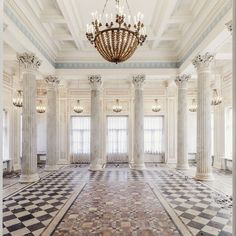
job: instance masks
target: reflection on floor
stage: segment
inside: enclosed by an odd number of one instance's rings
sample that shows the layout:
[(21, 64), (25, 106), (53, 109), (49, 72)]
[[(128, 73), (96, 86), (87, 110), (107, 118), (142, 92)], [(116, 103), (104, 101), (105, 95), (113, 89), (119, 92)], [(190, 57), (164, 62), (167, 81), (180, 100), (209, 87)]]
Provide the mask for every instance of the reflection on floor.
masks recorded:
[[(134, 235), (206, 235), (219, 235), (223, 236), (232, 235), (231, 214), (232, 203), (231, 198), (215, 190), (210, 186), (198, 182), (187, 176), (188, 172), (182, 173), (164, 165), (150, 166), (147, 170), (141, 171), (130, 170), (126, 165), (115, 166), (110, 164), (104, 171), (96, 172), (89, 172), (86, 165), (73, 165), (48, 175), (42, 173), (43, 178), (35, 184), (26, 186), (21, 190), (8, 196), (4, 200), (4, 235), (54, 235), (58, 236), (67, 235)], [(216, 173), (216, 179), (221, 175)]]

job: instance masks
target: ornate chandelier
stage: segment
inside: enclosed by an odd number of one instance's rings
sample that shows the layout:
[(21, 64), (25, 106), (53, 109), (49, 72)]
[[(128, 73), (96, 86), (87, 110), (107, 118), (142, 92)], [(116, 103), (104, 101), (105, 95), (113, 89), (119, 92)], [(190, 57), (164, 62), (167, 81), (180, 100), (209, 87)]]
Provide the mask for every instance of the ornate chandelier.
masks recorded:
[(153, 100), (155, 101), (155, 103), (152, 107), (152, 111), (155, 112), (159, 112), (161, 109), (161, 107), (158, 102), (158, 99)]
[(74, 112), (78, 113), (82, 113), (83, 112), (83, 108), (80, 104), (80, 100), (77, 100), (77, 104), (75, 105), (73, 109), (74, 111)]
[(219, 95), (217, 89), (213, 89), (213, 98), (211, 104), (212, 105), (216, 106), (217, 105), (221, 104), (222, 102), (222, 96)]
[(102, 14), (98, 14), (97, 12), (92, 13), (92, 23), (87, 25), (86, 35), (91, 44), (93, 44), (100, 54), (104, 59), (110, 62), (117, 63), (123, 62), (130, 58), (134, 53), (139, 45), (141, 46), (145, 41), (147, 37), (146, 33), (146, 29), (142, 21), (144, 17), (140, 12), (132, 19), (129, 6), (127, 0), (126, 1), (127, 7), (129, 11), (129, 15), (124, 14), (124, 4), (122, 5), (120, 4), (120, 0), (116, 0), (116, 12), (113, 18), (112, 12), (109, 16), (107, 13), (104, 17), (104, 13), (108, 2), (108, 0), (106, 2)]
[(114, 112), (118, 113), (122, 111), (122, 107), (119, 103), (119, 99), (116, 99), (116, 102), (115, 106), (114, 104), (112, 108)]
[(189, 111), (192, 112), (196, 112), (197, 110), (197, 104), (195, 99), (192, 99), (192, 103), (189, 107)]
[(46, 109), (46, 107), (42, 104), (42, 100), (40, 100), (39, 103), (40, 104), (36, 106), (36, 109), (37, 113), (45, 113)]
[(15, 98), (13, 98), (13, 105), (17, 107), (22, 107), (23, 105), (23, 94), (22, 96), (23, 91), (21, 90), (17, 90), (17, 93)]

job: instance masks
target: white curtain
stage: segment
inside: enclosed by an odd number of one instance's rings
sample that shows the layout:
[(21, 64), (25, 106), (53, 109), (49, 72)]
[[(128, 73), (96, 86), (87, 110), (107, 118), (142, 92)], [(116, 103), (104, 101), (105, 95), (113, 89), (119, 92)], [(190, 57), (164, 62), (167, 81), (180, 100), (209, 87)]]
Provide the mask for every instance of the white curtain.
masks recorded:
[(226, 111), (225, 118), (225, 150), (226, 158), (232, 159), (232, 131), (233, 127), (232, 120), (232, 108), (228, 108)]
[(148, 117), (144, 117), (144, 149), (145, 153), (152, 154), (162, 154), (164, 150), (163, 149), (163, 116), (150, 116)]
[(125, 116), (110, 116), (108, 117), (107, 118), (107, 129), (108, 133), (107, 137), (108, 149), (108, 162), (124, 162), (128, 161), (128, 118)]
[(71, 142), (71, 146), (72, 152), (73, 162), (78, 162), (82, 163), (85, 162), (89, 162), (90, 148), (90, 117), (82, 117), (73, 116), (71, 120), (71, 127), (72, 131)]

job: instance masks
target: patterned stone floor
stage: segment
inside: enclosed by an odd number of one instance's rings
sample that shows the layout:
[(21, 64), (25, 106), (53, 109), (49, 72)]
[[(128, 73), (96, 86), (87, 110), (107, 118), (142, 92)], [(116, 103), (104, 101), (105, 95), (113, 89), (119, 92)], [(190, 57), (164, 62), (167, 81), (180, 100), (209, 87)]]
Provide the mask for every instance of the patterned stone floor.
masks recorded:
[(115, 235), (134, 235), (146, 235), (144, 236), (159, 235), (167, 236), (174, 235), (180, 235), (176, 227), (156, 197), (147, 183), (135, 181), (129, 182), (93, 182), (89, 183), (77, 199), (53, 235), (62, 235), (66, 236), (73, 235), (104, 235), (108, 236)]
[[(7, 187), (4, 191), (9, 192), (4, 199), (4, 216), (3, 220), (4, 228), (4, 235), (39, 235), (49, 229), (57, 236), (98, 236), (102, 235), (107, 236), (113, 235), (122, 236), (147, 236), (158, 235), (162, 236), (179, 235), (184, 232), (179, 228), (183, 226), (187, 233), (182, 235), (214, 236), (232, 236), (232, 201), (228, 195), (215, 191), (212, 187), (197, 181), (183, 173), (163, 165), (150, 166), (144, 171), (131, 170), (125, 165), (114, 166), (110, 164), (104, 171), (94, 172), (89, 172), (86, 165), (72, 165), (48, 175), (44, 175), (43, 179), (33, 185), (25, 186), (15, 193)], [(69, 200), (74, 193), (76, 186), (87, 183), (75, 201)], [(70, 208), (67, 213), (63, 209), (66, 204)], [(60, 215), (58, 223), (52, 222)], [(181, 224), (176, 223), (175, 217)], [(43, 234), (47, 236), (52, 234)]]

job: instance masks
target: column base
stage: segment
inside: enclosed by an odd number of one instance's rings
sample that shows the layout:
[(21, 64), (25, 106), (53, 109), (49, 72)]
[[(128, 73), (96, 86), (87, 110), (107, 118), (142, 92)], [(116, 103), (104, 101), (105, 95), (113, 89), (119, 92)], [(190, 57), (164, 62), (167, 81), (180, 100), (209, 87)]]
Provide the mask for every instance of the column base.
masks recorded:
[(59, 166), (55, 165), (46, 165), (44, 170), (48, 172), (55, 171), (57, 171), (59, 168)]
[(88, 169), (91, 171), (99, 171), (103, 169), (104, 167), (104, 165), (102, 164), (93, 164), (91, 163)]
[(38, 181), (40, 178), (37, 172), (36, 174), (26, 175), (21, 175), (20, 178), (19, 182), (22, 183), (30, 183)]
[(176, 169), (179, 170), (188, 170), (189, 168), (189, 164), (177, 164)]
[(130, 163), (129, 165), (131, 169), (142, 170), (146, 169), (145, 163), (139, 164), (134, 163)]
[(196, 173), (195, 179), (199, 181), (213, 181), (214, 179), (214, 177), (212, 173)]

